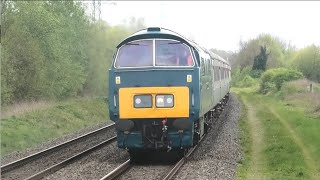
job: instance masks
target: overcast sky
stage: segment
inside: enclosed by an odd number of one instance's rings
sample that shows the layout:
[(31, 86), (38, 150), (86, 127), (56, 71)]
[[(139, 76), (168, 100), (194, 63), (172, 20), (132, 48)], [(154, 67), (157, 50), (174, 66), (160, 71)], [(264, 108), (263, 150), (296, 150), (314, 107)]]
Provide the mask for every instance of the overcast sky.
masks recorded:
[[(207, 48), (214, 48), (235, 51), (239, 48), (239, 39), (246, 40), (253, 38), (262, 33), (269, 33), (280, 38), (286, 42), (290, 42), (298, 48), (302, 48), (313, 43), (320, 46), (320, 1), (311, 1), (307, 2), (301, 1), (284, 1), (280, 2), (272, 1), (225, 1), (174, 1), (176, 2), (165, 1), (102, 1), (101, 10), (101, 18), (111, 24), (115, 25), (123, 23), (125, 19), (132, 17), (143, 17), (147, 26), (156, 26), (168, 28), (181, 34), (187, 37), (193, 37), (197, 43)], [(115, 5), (109, 2), (115, 2)]]

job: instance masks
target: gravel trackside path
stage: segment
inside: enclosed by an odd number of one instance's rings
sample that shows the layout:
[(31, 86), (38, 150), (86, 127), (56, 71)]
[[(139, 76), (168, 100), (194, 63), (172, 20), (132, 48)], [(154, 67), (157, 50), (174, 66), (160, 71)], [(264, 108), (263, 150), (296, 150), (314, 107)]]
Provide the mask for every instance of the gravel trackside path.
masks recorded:
[(175, 179), (197, 179), (201, 180), (210, 179), (236, 179), (236, 174), (237, 162), (241, 159), (241, 155), (240, 140), (239, 133), (238, 122), (240, 118), (240, 104), (235, 95), (231, 93), (228, 105), (213, 126), (206, 137), (198, 148), (185, 164), (175, 176)]

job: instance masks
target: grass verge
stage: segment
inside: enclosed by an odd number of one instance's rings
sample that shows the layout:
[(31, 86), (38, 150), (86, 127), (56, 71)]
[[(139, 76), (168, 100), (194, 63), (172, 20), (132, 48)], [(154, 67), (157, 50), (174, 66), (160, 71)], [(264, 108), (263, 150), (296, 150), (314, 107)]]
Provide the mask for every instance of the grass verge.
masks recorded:
[[(265, 169), (263, 176), (269, 179), (320, 179), (320, 119), (308, 113), (301, 108), (297, 107), (288, 106), (286, 102), (281, 102), (273, 97), (260, 95), (249, 89), (236, 89), (232, 90), (242, 99), (244, 97), (249, 103), (254, 105), (256, 112), (256, 119), (262, 123), (264, 131), (263, 135), (264, 137), (264, 148), (261, 152), (266, 161), (262, 163), (257, 162)], [(250, 149), (253, 137), (249, 134), (252, 130), (248, 129), (248, 125), (244, 126), (242, 124), (246, 123), (248, 118), (246, 116), (242, 118), (240, 123), (241, 133), (241, 142), (243, 150), (244, 158), (238, 169), (238, 175), (239, 179), (246, 179), (246, 177), (250, 177), (250, 171), (252, 164), (252, 153)], [(245, 114), (246, 114), (246, 111), (241, 111)]]
[(12, 116), (2, 119), (1, 120), (1, 157), (11, 152), (25, 149), (46, 141), (57, 138), (76, 131), (86, 127), (92, 126), (99, 123), (104, 122), (109, 119), (107, 105), (105, 99), (101, 98), (91, 99), (85, 98), (87, 99), (75, 99), (65, 102), (61, 102), (51, 107), (44, 109), (35, 110), (31, 112), (24, 113), (18, 116)]
[[(248, 111), (246, 107), (242, 101), (240, 101), (241, 106), (241, 110), (240, 121), (239, 126), (241, 130), (240, 132), (240, 136), (241, 150), (243, 155), (242, 159), (238, 162), (238, 166), (237, 177), (240, 179), (248, 179), (247, 174), (248, 170), (249, 172), (250, 163), (252, 159), (252, 133), (250, 130), (250, 128), (247, 119), (247, 111)], [(232, 89), (234, 93), (236, 93), (239, 97), (240, 95), (239, 91)]]

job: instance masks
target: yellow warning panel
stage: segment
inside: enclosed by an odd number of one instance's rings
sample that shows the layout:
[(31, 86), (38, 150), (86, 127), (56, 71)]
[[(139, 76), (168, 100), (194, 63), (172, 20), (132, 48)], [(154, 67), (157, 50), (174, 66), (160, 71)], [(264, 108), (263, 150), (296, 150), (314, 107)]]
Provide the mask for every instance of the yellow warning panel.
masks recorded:
[[(139, 118), (164, 118), (185, 117), (189, 117), (189, 87), (136, 87), (134, 88), (119, 88), (119, 111), (120, 119)], [(134, 95), (148, 95), (149, 93), (152, 97), (152, 108), (134, 108)], [(156, 108), (156, 95), (161, 95), (163, 94), (171, 94), (174, 96), (173, 101), (174, 106), (170, 108), (162, 108), (164, 107)]]

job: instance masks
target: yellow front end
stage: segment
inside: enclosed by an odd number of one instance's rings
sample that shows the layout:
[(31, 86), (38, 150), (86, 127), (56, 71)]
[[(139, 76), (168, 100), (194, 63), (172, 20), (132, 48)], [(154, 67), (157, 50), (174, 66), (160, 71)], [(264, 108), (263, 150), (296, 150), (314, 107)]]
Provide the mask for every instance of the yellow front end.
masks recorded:
[[(134, 88), (119, 88), (119, 109), (120, 119), (148, 118), (172, 118), (185, 117), (189, 117), (189, 87), (136, 87)], [(148, 94), (152, 95), (152, 108), (134, 108), (134, 96), (142, 94)], [(162, 94), (172, 94), (174, 97), (174, 106), (170, 108), (156, 108), (156, 95), (160, 95)]]

